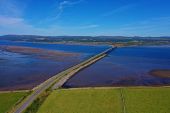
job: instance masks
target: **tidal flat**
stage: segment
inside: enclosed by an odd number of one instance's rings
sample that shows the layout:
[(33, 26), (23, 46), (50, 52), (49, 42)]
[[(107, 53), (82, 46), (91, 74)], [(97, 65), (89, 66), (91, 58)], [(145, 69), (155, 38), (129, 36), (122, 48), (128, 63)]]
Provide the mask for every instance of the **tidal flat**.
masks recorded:
[(163, 78), (170, 78), (170, 69), (156, 69), (151, 71), (150, 70), (150, 74), (153, 76)]

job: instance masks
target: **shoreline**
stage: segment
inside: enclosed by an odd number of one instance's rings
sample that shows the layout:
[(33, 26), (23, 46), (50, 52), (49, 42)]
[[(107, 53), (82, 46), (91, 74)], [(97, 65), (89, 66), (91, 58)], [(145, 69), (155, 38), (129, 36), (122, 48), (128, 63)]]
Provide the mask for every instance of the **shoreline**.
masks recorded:
[[(155, 85), (146, 86), (142, 85), (144, 86), (140, 85), (142, 86), (99, 86), (89, 87), (91, 86), (87, 87), (76, 87), (68, 88), (62, 87), (58, 89), (54, 89), (57, 90), (62, 90), (60, 89), (65, 90), (69, 90), (84, 89), (112, 89), (127, 88), (170, 88), (170, 85), (163, 85), (153, 86)], [(28, 92), (33, 91), (38, 88), (37, 87), (37, 86), (31, 89), (21, 90), (3, 90), (1, 91), (0, 89), (0, 93), (6, 93), (21, 92)], [(40, 85), (41, 87), (41, 84)], [(38, 86), (39, 88), (39, 85)]]
[(126, 86), (122, 87), (124, 86), (120, 87), (86, 87), (72, 88), (68, 88), (54, 89), (57, 90), (78, 90), (82, 89), (80, 90), (93, 89), (114, 89), (127, 88), (135, 89), (148, 88), (148, 89), (151, 88), (170, 88), (170, 84), (169, 86), (136, 86), (124, 87)]
[(30, 92), (32, 90), (13, 90), (11, 91), (0, 91), (0, 93), (9, 93), (22, 92)]

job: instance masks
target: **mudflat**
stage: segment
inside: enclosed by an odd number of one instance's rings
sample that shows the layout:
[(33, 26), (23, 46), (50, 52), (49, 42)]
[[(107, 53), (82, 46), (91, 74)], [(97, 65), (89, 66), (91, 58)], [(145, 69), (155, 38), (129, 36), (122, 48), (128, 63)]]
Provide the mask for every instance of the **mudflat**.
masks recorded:
[(71, 52), (67, 52), (55, 51), (43, 49), (29, 47), (17, 46), (0, 46), (0, 50), (10, 52), (18, 53), (26, 55), (34, 55), (38, 57), (39, 58), (49, 59), (56, 60), (63, 60), (67, 58), (65, 57), (71, 57), (80, 55), (81, 54)]
[(150, 73), (152, 76), (164, 78), (170, 78), (170, 69), (158, 69), (156, 70), (152, 70)]

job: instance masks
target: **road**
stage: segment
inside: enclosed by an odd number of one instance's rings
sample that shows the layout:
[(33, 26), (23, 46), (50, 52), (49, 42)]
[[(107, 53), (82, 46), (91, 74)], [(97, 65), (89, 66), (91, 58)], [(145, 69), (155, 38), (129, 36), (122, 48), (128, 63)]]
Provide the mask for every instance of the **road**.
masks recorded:
[(29, 96), (18, 106), (16, 108), (13, 112), (14, 113), (21, 113), (30, 105), (31, 105), (32, 102), (43, 92), (55, 83), (57, 83), (51, 88), (54, 89), (61, 87), (71, 76), (72, 76), (79, 71), (88, 66), (96, 62), (106, 56), (109, 52), (113, 50), (113, 47), (110, 48), (103, 52), (90, 58), (83, 62), (64, 71), (50, 78), (44, 82), (34, 89), (32, 94)]
[(79, 64), (80, 65), (76, 68), (72, 70), (68, 73), (67, 74), (67, 75), (62, 78), (61, 79), (61, 80), (56, 83), (52, 88), (53, 90), (58, 88), (62, 86), (63, 86), (63, 85), (68, 79), (81, 70), (90, 65), (94, 63), (104, 57), (105, 57), (105, 55), (101, 55), (101, 56), (88, 62)]

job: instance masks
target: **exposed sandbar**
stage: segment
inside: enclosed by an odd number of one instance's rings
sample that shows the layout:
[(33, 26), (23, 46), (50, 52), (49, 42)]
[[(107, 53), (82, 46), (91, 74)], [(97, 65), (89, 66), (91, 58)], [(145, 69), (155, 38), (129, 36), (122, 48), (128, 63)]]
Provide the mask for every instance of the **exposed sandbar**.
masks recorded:
[(55, 50), (51, 50), (43, 49), (28, 47), (18, 46), (0, 46), (0, 50), (5, 51), (17, 53), (28, 55), (33, 55), (40, 58), (55, 60), (61, 60), (59, 61), (64, 60), (70, 58), (72, 58), (80, 55), (79, 53), (69, 52), (63, 52)]
[(164, 78), (170, 78), (170, 69), (156, 69), (158, 70), (154, 70), (150, 71), (150, 73), (152, 76)]

